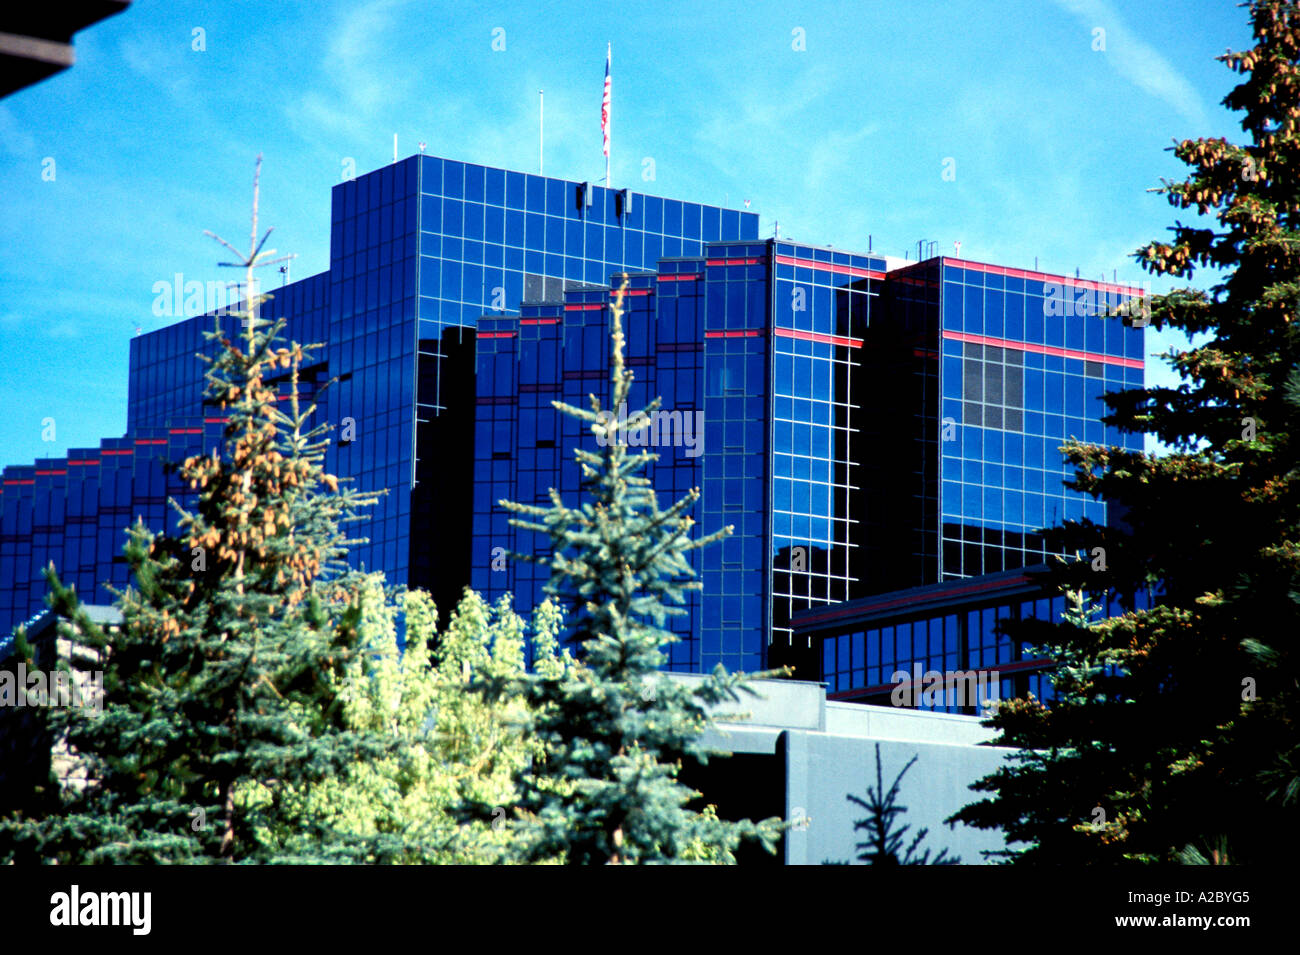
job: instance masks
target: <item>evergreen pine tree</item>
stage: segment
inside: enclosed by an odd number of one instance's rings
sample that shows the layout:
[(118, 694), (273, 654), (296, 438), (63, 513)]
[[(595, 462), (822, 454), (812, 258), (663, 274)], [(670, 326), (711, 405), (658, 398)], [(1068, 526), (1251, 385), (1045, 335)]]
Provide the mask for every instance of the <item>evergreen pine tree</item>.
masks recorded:
[[(227, 415), (224, 453), (190, 457), (177, 470), (198, 496), (195, 511), (181, 511), (177, 537), (156, 535), (137, 523), (125, 551), (135, 585), (118, 596), (124, 623), (112, 636), (93, 623), (50, 567), (51, 606), (71, 619), (70, 636), (101, 656), (104, 688), (103, 711), (57, 711), (50, 716), (81, 762), (88, 782), (58, 792), (61, 812), (9, 820), (5, 826), (9, 856), (62, 862), (315, 861), (374, 858), (372, 842), (332, 827), (300, 797), (357, 762), (390, 757), (397, 743), (382, 732), (345, 726), (345, 676), (357, 664), (365, 580), (343, 564), (348, 541), (341, 528), (375, 497), (344, 488), (322, 468), (325, 431), (308, 425), (315, 407), (300, 404), (298, 370), (310, 348), (276, 341), (284, 323), (260, 319), (253, 271), (272, 256), (257, 235), (257, 177), (249, 254), (239, 256), (246, 280), (242, 343), (226, 335), (220, 315), (209, 338), (220, 346), (206, 374), (208, 401)], [(293, 391), (287, 413), (276, 399), (274, 375), (286, 376)]]
[(1104, 568), (1081, 560), (1064, 565), (1056, 579), (1073, 590), (1119, 593), (1125, 600), (1154, 583), (1164, 586), (1159, 605), (1100, 622), (1066, 621), (1054, 641), (1065, 667), (1057, 681), (1062, 702), (1047, 709), (1035, 701), (1007, 701), (995, 716), (1003, 744), (1038, 750), (975, 787), (996, 794), (953, 817), (976, 826), (999, 827), (1027, 846), (1016, 858), (1046, 863), (1169, 861), (1201, 855), (1198, 845), (1242, 863), (1284, 855), (1298, 840), (1297, 636), (1300, 632), (1300, 485), (1297, 481), (1297, 365), (1300, 359), (1300, 10), (1294, 2), (1255, 0), (1249, 8), (1256, 46), (1217, 58), (1245, 77), (1223, 102), (1241, 113), (1247, 146), (1216, 139), (1184, 140), (1172, 151), (1192, 169), (1188, 179), (1159, 188), (1173, 206), (1215, 218), (1219, 228), (1176, 223), (1171, 243), (1151, 242), (1136, 255), (1150, 272), (1190, 280), (1196, 268), (1222, 269), (1223, 279), (1207, 292), (1186, 286), (1151, 300), (1152, 325), (1204, 336), (1203, 343), (1164, 356), (1185, 380), (1178, 387), (1135, 389), (1107, 396), (1110, 423), (1126, 431), (1152, 433), (1174, 450), (1163, 457), (1071, 442), (1065, 449), (1077, 472), (1071, 486), (1123, 507), (1127, 528), (1068, 523), (1052, 538), (1067, 552), (1104, 550)]
[[(577, 449), (585, 499), (571, 507), (552, 489), (550, 507), (500, 502), (522, 516), (511, 523), (551, 537), (549, 592), (572, 606), (574, 662), (561, 673), (539, 671), (514, 680), (481, 681), (480, 690), (491, 695), (518, 693), (529, 706), (528, 734), (545, 747), (545, 756), (518, 777), (518, 799), (511, 809), (509, 851), (514, 861), (531, 862), (558, 857), (571, 864), (730, 861), (740, 840), (753, 837), (773, 852), (778, 820), (723, 822), (709, 807), (700, 812), (689, 805), (700, 795), (676, 779), (683, 761), (709, 759), (700, 737), (711, 721), (711, 709), (739, 700), (739, 690), (749, 690), (742, 675), (726, 673), (721, 666), (695, 687), (662, 675), (663, 647), (677, 639), (663, 627), (690, 590), (699, 588), (688, 562), (689, 552), (723, 538), (730, 527), (692, 540), (694, 490), (663, 510), (643, 470), (658, 455), (630, 452), (617, 438), (620, 422), (592, 395), (590, 411), (555, 402), (556, 409), (587, 424), (602, 450)], [(626, 408), (633, 373), (624, 369), (621, 290), (612, 306), (611, 408)], [(627, 434), (647, 425), (660, 403), (656, 400), (626, 421)]]

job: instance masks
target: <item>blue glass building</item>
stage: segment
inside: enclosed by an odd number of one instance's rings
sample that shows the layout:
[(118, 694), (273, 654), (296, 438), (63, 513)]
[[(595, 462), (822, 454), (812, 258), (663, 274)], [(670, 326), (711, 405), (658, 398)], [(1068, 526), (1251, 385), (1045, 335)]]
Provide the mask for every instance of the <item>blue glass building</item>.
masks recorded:
[[(467, 583), (490, 595), (512, 592), (523, 609), (541, 598), (546, 568), (503, 558), (509, 552), (545, 554), (547, 542), (511, 527), (499, 499), (545, 503), (550, 488), (575, 501), (579, 479), (571, 450), (594, 439), (552, 408), (552, 399), (582, 405), (588, 392), (608, 397), (609, 303), (626, 280), (627, 363), (637, 375), (631, 410), (660, 395), (666, 417), (651, 476), (665, 503), (699, 486), (695, 516), (702, 531), (732, 524), (733, 536), (694, 555), (704, 588), (673, 624), (680, 638), (668, 665), (682, 671), (795, 664), (803, 678), (822, 676), (826, 657), (801, 613), (878, 594), (1036, 565), (1048, 554), (1038, 529), (1072, 516), (1107, 521), (1106, 506), (1063, 488), (1068, 473), (1057, 448), (1068, 435), (1134, 447), (1140, 436), (1119, 436), (1101, 423), (1101, 393), (1142, 382), (1142, 330), (1100, 314), (1138, 290), (946, 258), (910, 263), (760, 237), (754, 215), (419, 155), (334, 187), (330, 270), (276, 290), (264, 314), (287, 317), (290, 338), (325, 344), (303, 375), (312, 395), (330, 379), (318, 413), (338, 429), (326, 467), (386, 496), (354, 532), (369, 539), (351, 558), (399, 583), (425, 587), (447, 608)], [(42, 609), (40, 568), (50, 560), (93, 601), (108, 602), (100, 583), (124, 584), (123, 530), (139, 513), (155, 529), (170, 529), (162, 461), (211, 448), (220, 438), (221, 420), (202, 400), (202, 333), (214, 319), (201, 315), (132, 340), (128, 435), (61, 459), (5, 469), (0, 497), (0, 631)]]
[(570, 290), (558, 301), (526, 305), (520, 317), (479, 319), (473, 586), (489, 594), (514, 593), (526, 607), (541, 599), (546, 567), (505, 561), (504, 552), (545, 555), (550, 541), (510, 526), (499, 499), (546, 504), (550, 487), (574, 501), (580, 487), (571, 449), (592, 437), (551, 407), (552, 399), (583, 407), (590, 392), (608, 402), (609, 306), (625, 277), (626, 362), (635, 375), (630, 412), (661, 396), (663, 423), (654, 451), (662, 457), (648, 472), (666, 505), (693, 487), (702, 489), (694, 516), (704, 533), (728, 524), (735, 530), (725, 541), (694, 555), (703, 590), (673, 623), (682, 641), (670, 650), (670, 668), (698, 672), (722, 663), (731, 669), (758, 670), (770, 660), (769, 645), (789, 645), (789, 612), (798, 607), (853, 597), (858, 581), (851, 572), (854, 516), (851, 498), (859, 462), (853, 432), (866, 426), (851, 391), (862, 364), (856, 360), (887, 265), (885, 259), (771, 240), (709, 243), (698, 258), (662, 259), (657, 271), (615, 276), (611, 284)]
[[(699, 672), (721, 663), (734, 670), (789, 663), (811, 678), (822, 670), (810, 636), (793, 639), (792, 613), (869, 595), (1040, 563), (1049, 551), (1037, 531), (1068, 516), (1106, 521), (1105, 506), (1063, 486), (1070, 473), (1057, 449), (1067, 435), (1121, 443), (1102, 423), (1101, 390), (1141, 382), (1141, 329), (1103, 315), (1138, 290), (942, 258), (891, 270), (886, 259), (766, 239), (763, 243), (711, 243), (699, 259), (661, 260), (657, 272), (626, 275), (627, 364), (636, 375), (631, 411), (660, 395), (664, 411), (687, 421), (699, 413), (703, 435), (698, 448), (665, 441), (651, 473), (665, 505), (693, 486), (703, 490), (694, 515), (704, 533), (729, 523), (733, 536), (695, 556), (704, 591), (675, 623), (682, 641), (671, 649), (671, 668)], [(621, 275), (608, 286), (575, 288), (554, 301), (527, 305), (519, 318), (482, 318), (479, 323), (473, 586), (493, 596), (512, 592), (528, 607), (543, 598), (545, 565), (508, 562), (506, 552), (546, 555), (548, 540), (511, 527), (500, 499), (546, 505), (550, 487), (576, 501), (580, 478), (570, 449), (592, 438), (551, 407), (552, 400), (585, 407), (588, 392), (607, 398), (608, 309)]]
[[(870, 596), (831, 606), (808, 608), (793, 615), (796, 636), (821, 649), (820, 679), (826, 684), (827, 699), (883, 705), (903, 705), (935, 711), (979, 714), (985, 701), (1033, 696), (1048, 703), (1057, 699), (1051, 678), (1056, 662), (1046, 657), (1015, 626), (1026, 620), (1059, 622), (1067, 608), (1066, 597), (1050, 588), (1045, 563)], [(1132, 594), (1130, 605), (1116, 592), (1089, 596), (1109, 616), (1149, 607), (1162, 593), (1158, 587)], [(944, 690), (937, 695), (894, 693), (901, 685), (924, 689), (931, 673), (944, 677)], [(964, 696), (955, 693), (959, 683)]]
[[(322, 396), (321, 416), (341, 430), (347, 424), (354, 439), (332, 445), (325, 464), (333, 473), (355, 478), (360, 489), (388, 491), (354, 531), (369, 540), (350, 555), (359, 566), (384, 570), (391, 581), (429, 588), (444, 607), (468, 581), (469, 509), (458, 503), (471, 497), (471, 468), (448, 469), (448, 449), (464, 450), (473, 415), (473, 329), (479, 314), (515, 314), (522, 299), (559, 295), (566, 285), (607, 281), (611, 272), (652, 267), (663, 256), (699, 255), (708, 240), (757, 238), (758, 215), (420, 155), (337, 185), (332, 194), (330, 270), (273, 291), (262, 315), (287, 318), (289, 338), (325, 345), (305, 375), (312, 382), (338, 379)], [(183, 456), (174, 439), (203, 429), (202, 451), (218, 441), (220, 424), (209, 434), (203, 420), (218, 417), (203, 403), (203, 332), (213, 327), (212, 316), (196, 316), (131, 340), (127, 443), (169, 440), (126, 470), (114, 468), (111, 484), (86, 484), (97, 472), (71, 461), (103, 459), (99, 449), (73, 450), (67, 458), (5, 469), (0, 491), (0, 633), (43, 610), (42, 568), (52, 559), (88, 599), (109, 602), (101, 583), (125, 584), (120, 556), (125, 527), (141, 514), (154, 529), (164, 529), (166, 489), (160, 462)], [(70, 499), (78, 522), (76, 535), (64, 532)], [(94, 520), (94, 543), (80, 530)]]
[[(869, 329), (871, 403), (884, 411), (871, 417), (870, 444), (896, 450), (893, 455), (871, 456), (864, 485), (863, 597), (835, 608), (809, 608), (795, 616), (796, 643), (818, 654), (818, 672), (831, 698), (888, 704), (894, 672), (983, 670), (994, 674), (1002, 697), (1033, 695), (1051, 700), (1050, 661), (1033, 657), (999, 627), (1003, 621), (1059, 620), (1065, 604), (1023, 569), (1040, 565), (1050, 552), (1039, 531), (1067, 519), (1109, 524), (1118, 518), (1105, 503), (1064, 487), (1074, 472), (1058, 449), (1068, 437), (1140, 451), (1143, 438), (1103, 424), (1103, 393), (1143, 385), (1143, 327), (1109, 314), (1144, 293), (1134, 288), (939, 257), (891, 272), (885, 289), (891, 321)], [(1102, 599), (1109, 614), (1123, 611), (1117, 594)], [(971, 704), (928, 707), (976, 713)]]

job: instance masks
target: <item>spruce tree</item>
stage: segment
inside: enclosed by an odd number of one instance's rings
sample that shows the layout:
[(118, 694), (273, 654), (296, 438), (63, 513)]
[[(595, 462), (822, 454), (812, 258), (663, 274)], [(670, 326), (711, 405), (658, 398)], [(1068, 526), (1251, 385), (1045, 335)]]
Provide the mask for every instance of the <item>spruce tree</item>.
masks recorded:
[[(374, 858), (373, 840), (334, 828), (299, 797), (358, 762), (390, 757), (398, 743), (380, 730), (349, 728), (344, 722), (346, 676), (358, 661), (365, 581), (343, 563), (349, 541), (341, 528), (375, 497), (345, 488), (322, 467), (326, 430), (309, 425), (315, 408), (299, 401), (298, 370), (311, 348), (277, 340), (284, 323), (261, 320), (253, 270), (271, 260), (258, 234), (256, 176), (250, 251), (238, 259), (245, 274), (242, 340), (228, 335), (220, 315), (207, 338), (219, 347), (206, 372), (206, 399), (226, 416), (224, 450), (180, 461), (177, 472), (198, 496), (194, 511), (181, 510), (177, 536), (157, 535), (137, 523), (125, 551), (134, 584), (118, 597), (124, 623), (111, 635), (93, 623), (50, 567), (51, 606), (71, 619), (70, 636), (101, 656), (104, 691), (103, 711), (63, 711), (50, 715), (80, 760), (88, 782), (79, 788), (50, 783), (61, 810), (41, 818), (12, 818), (4, 824), (8, 856), (69, 863), (340, 861)], [(276, 398), (275, 376), (286, 377), (292, 390), (287, 412)]]
[[(681, 614), (686, 592), (699, 588), (687, 559), (690, 552), (730, 534), (730, 527), (692, 539), (694, 489), (664, 510), (643, 470), (657, 456), (643, 450), (634, 455), (617, 439), (620, 422), (591, 395), (589, 411), (554, 401), (556, 409), (585, 423), (600, 445), (600, 450), (577, 449), (584, 497), (571, 507), (552, 488), (549, 508), (503, 501), (501, 505), (523, 516), (512, 520), (516, 526), (544, 534), (551, 539), (549, 592), (570, 608), (574, 662), (561, 673), (535, 672), (514, 680), (480, 680), (477, 688), (492, 697), (517, 693), (529, 706), (527, 732), (543, 746), (546, 754), (518, 776), (518, 799), (510, 811), (508, 848), (512, 861), (531, 862), (557, 858), (571, 864), (626, 864), (704, 860), (730, 862), (740, 840), (753, 837), (773, 852), (779, 822), (722, 821), (711, 808), (691, 808), (699, 795), (676, 778), (684, 759), (706, 762), (710, 754), (700, 741), (716, 707), (737, 701), (746, 679), (720, 667), (695, 687), (659, 672), (666, 659), (662, 648), (677, 639), (663, 627), (668, 615)], [(610, 408), (625, 408), (633, 374), (624, 368), (621, 290), (611, 309)], [(627, 417), (625, 434), (647, 425), (660, 404), (657, 399), (640, 412)], [(466, 814), (482, 813), (484, 806), (467, 803)]]
[[(1070, 442), (1065, 449), (1077, 472), (1071, 486), (1120, 506), (1127, 516), (1112, 528), (1069, 522), (1053, 536), (1066, 552), (1104, 552), (1104, 560), (1067, 562), (1055, 575), (1061, 585), (1099, 595), (1112, 591), (1127, 601), (1146, 587), (1163, 587), (1158, 605), (1101, 621), (1067, 620), (1050, 639), (1065, 667), (1057, 681), (1062, 701), (1047, 709), (1035, 701), (1006, 701), (994, 719), (1003, 743), (1037, 751), (975, 787), (996, 794), (953, 817), (976, 826), (1000, 827), (1026, 847), (1012, 850), (1022, 862), (1176, 861), (1209, 854), (1242, 863), (1285, 856), (1298, 838), (1297, 636), (1300, 632), (1300, 486), (1297, 482), (1300, 321), (1300, 10), (1294, 2), (1258, 0), (1249, 6), (1255, 46), (1217, 58), (1243, 77), (1223, 104), (1243, 114), (1244, 146), (1217, 139), (1183, 140), (1172, 150), (1192, 171), (1183, 182), (1167, 182), (1159, 189), (1176, 209), (1194, 209), (1218, 225), (1175, 223), (1171, 242), (1151, 242), (1136, 254), (1147, 270), (1190, 283), (1150, 302), (1151, 325), (1203, 336), (1200, 344), (1163, 356), (1184, 380), (1178, 387), (1135, 389), (1107, 396), (1108, 422), (1126, 431), (1152, 433), (1173, 450), (1162, 456)], [(1196, 268), (1220, 270), (1221, 280), (1207, 291), (1189, 286)]]

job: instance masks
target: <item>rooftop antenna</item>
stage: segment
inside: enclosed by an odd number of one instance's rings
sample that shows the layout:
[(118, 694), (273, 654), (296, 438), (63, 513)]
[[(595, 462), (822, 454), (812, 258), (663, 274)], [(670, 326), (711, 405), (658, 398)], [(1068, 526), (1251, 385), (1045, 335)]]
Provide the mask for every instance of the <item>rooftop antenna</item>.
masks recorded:
[(418, 145), (419, 151), (423, 154), (425, 151), (427, 143), (423, 142), (419, 142)]
[(955, 256), (959, 256), (961, 247), (961, 240), (955, 240), (954, 242)]
[(396, 133), (394, 133), (393, 138), (393, 163), (396, 163), (398, 160), (398, 137)]
[(539, 88), (539, 175), (544, 175), (544, 90)]

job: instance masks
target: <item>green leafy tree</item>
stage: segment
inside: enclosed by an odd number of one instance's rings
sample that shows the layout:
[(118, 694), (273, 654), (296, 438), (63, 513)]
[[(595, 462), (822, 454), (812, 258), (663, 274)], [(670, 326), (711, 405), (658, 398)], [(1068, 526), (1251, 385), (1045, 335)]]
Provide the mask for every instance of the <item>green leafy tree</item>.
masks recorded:
[[(360, 762), (391, 757), (400, 742), (377, 730), (345, 725), (347, 674), (372, 662), (359, 658), (366, 580), (343, 563), (349, 541), (341, 528), (375, 497), (344, 488), (322, 468), (325, 431), (308, 425), (314, 409), (298, 401), (298, 370), (310, 348), (277, 342), (282, 325), (260, 319), (253, 270), (271, 259), (257, 233), (257, 180), (255, 176), (251, 251), (240, 257), (247, 293), (242, 342), (226, 337), (220, 319), (208, 337), (221, 347), (207, 370), (206, 398), (227, 415), (224, 453), (192, 457), (178, 464), (178, 473), (197, 493), (197, 507), (181, 513), (177, 537), (155, 535), (137, 523), (125, 552), (136, 585), (118, 596), (124, 623), (112, 636), (92, 622), (50, 567), (51, 606), (71, 619), (70, 635), (103, 661), (103, 711), (57, 711), (51, 715), (84, 770), (85, 785), (49, 787), (59, 812), (10, 819), (5, 826), (6, 855), (67, 863), (223, 861), (337, 861), (375, 859), (375, 841), (335, 828), (301, 797)], [(289, 381), (293, 395), (286, 412), (275, 394), (275, 375)]]
[(855, 794), (847, 794), (846, 799), (865, 810), (867, 815), (855, 822), (854, 830), (867, 833), (865, 840), (856, 844), (859, 860), (871, 865), (958, 865), (961, 861), (959, 857), (950, 857), (945, 847), (931, 860), (931, 848), (916, 852), (928, 834), (928, 828), (924, 827), (917, 831), (909, 843), (904, 844), (910, 824), (899, 825), (900, 817), (907, 812), (907, 807), (899, 804), (902, 779), (919, 758), (915, 754), (897, 775), (887, 791), (884, 787), (879, 742), (875, 747), (877, 778), (875, 787), (868, 786), (865, 799)]
[[(690, 805), (700, 795), (676, 779), (684, 759), (705, 762), (710, 755), (699, 739), (721, 706), (738, 701), (740, 690), (750, 690), (741, 674), (727, 674), (721, 666), (696, 686), (670, 679), (659, 671), (666, 658), (661, 648), (677, 639), (663, 627), (669, 615), (681, 614), (686, 593), (699, 587), (688, 562), (689, 552), (723, 538), (730, 527), (693, 540), (690, 509), (699, 496), (696, 489), (663, 510), (642, 469), (658, 456), (643, 452), (633, 455), (617, 439), (620, 422), (592, 395), (590, 411), (555, 402), (556, 409), (587, 424), (602, 449), (576, 451), (583, 477), (584, 501), (570, 508), (553, 489), (550, 508), (501, 502), (519, 515), (514, 525), (548, 535), (552, 543), (550, 593), (573, 608), (574, 663), (561, 673), (538, 672), (507, 680), (483, 680), (478, 686), (490, 697), (518, 693), (532, 714), (526, 732), (544, 746), (546, 754), (518, 776), (518, 796), (511, 813), (509, 849), (512, 859), (526, 863), (559, 857), (569, 864), (731, 861), (740, 840), (752, 837), (774, 852), (778, 820), (730, 822)], [(613, 305), (610, 392), (613, 409), (625, 407), (633, 375), (623, 367), (622, 292)], [(659, 405), (657, 400), (626, 421), (627, 433), (646, 426)], [(484, 805), (467, 803), (466, 813), (482, 815)]]
[[(531, 639), (536, 667), (547, 672), (561, 673), (567, 660), (556, 653), (556, 638), (562, 617), (549, 600), (535, 609), (530, 635), (505, 596), (490, 607), (468, 588), (443, 633), (436, 632), (437, 611), (427, 593), (409, 590), (401, 597), (401, 613), (406, 625), (406, 649), (399, 652), (397, 637), (398, 608), (386, 592), (381, 574), (369, 576), (362, 594), (361, 652), (351, 658), (345, 679), (343, 724), (353, 730), (385, 734), (401, 743), (383, 758), (355, 763), (336, 776), (302, 792), (302, 815), (323, 819), (328, 828), (359, 835), (374, 842), (374, 859), (410, 863), (467, 864), (501, 861), (509, 832), (504, 828), (505, 807), (515, 802), (514, 776), (545, 751), (522, 731), (526, 722), (523, 702), (513, 697), (489, 702), (466, 689), (473, 679), (522, 675), (525, 641)], [(496, 806), (492, 818), (461, 825), (449, 810), (465, 799)], [(269, 787), (259, 787), (258, 799), (269, 799)]]
[(967, 807), (954, 818), (978, 826), (1002, 828), (1025, 848), (1013, 852), (1019, 861), (1052, 863), (1177, 861), (1208, 851), (1245, 863), (1286, 854), (1298, 839), (1297, 638), (1300, 630), (1300, 500), (1297, 495), (1300, 263), (1300, 12), (1294, 2), (1258, 0), (1249, 6), (1255, 47), (1218, 57), (1243, 78), (1223, 102), (1241, 113), (1247, 145), (1216, 139), (1182, 140), (1172, 151), (1192, 170), (1186, 180), (1161, 187), (1172, 206), (1212, 217), (1217, 225), (1175, 225), (1170, 243), (1152, 242), (1136, 254), (1152, 273), (1190, 280), (1196, 267), (1220, 270), (1222, 280), (1208, 291), (1182, 287), (1150, 301), (1150, 322), (1197, 336), (1202, 343), (1164, 356), (1184, 380), (1178, 387), (1135, 389), (1106, 396), (1109, 422), (1126, 431), (1152, 433), (1173, 450), (1164, 457), (1072, 442), (1064, 449), (1077, 471), (1071, 486), (1118, 505), (1127, 517), (1115, 528), (1069, 522), (1053, 536), (1066, 552), (1103, 550), (1104, 560), (1068, 562), (1056, 574), (1071, 591), (1116, 592), (1126, 599), (1159, 581), (1164, 591), (1157, 606), (1101, 621), (1067, 620), (1051, 640), (1064, 667), (1056, 683), (1063, 700), (1049, 709), (1034, 701), (1007, 701), (996, 714), (999, 743), (1038, 751), (975, 787), (997, 795)]

